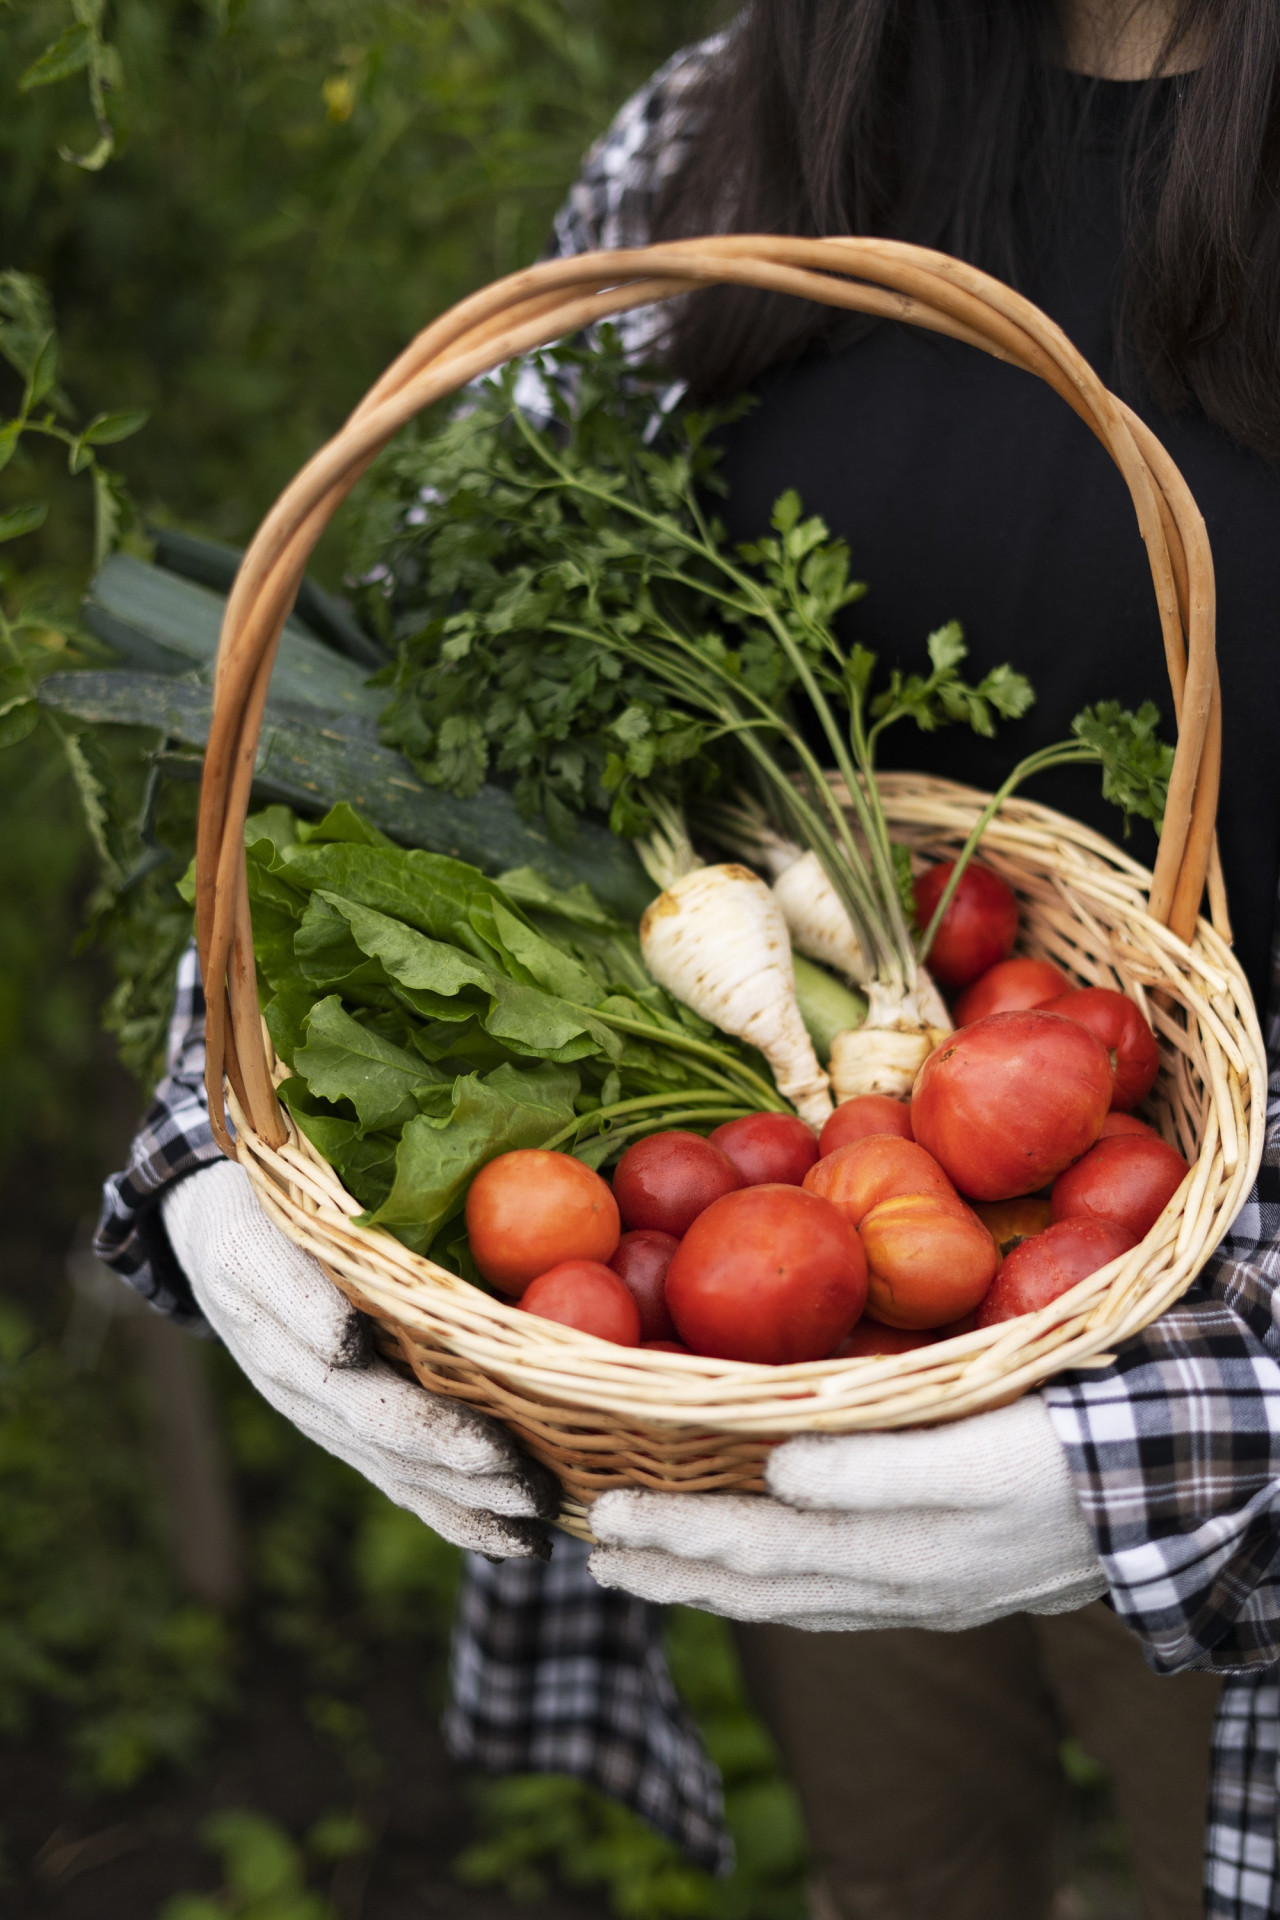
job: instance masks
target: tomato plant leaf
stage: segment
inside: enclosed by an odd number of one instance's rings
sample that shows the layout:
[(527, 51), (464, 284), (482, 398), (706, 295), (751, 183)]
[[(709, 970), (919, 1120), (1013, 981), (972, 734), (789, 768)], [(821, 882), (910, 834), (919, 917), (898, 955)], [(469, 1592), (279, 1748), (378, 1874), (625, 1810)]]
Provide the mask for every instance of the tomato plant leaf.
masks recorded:
[(47, 502), (32, 501), (16, 506), (0, 514), (0, 542), (7, 542), (23, 536), (37, 529), (44, 523), (48, 511)]

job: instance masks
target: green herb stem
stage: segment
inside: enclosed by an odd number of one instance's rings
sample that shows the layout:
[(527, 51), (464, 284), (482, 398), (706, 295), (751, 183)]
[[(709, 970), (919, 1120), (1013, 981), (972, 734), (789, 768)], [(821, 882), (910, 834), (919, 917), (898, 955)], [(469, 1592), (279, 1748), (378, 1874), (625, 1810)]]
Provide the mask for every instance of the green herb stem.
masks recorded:
[(1018, 764), (985, 805), (955, 860), (951, 874), (919, 944), (919, 962), (925, 964), (942, 920), (954, 896), (960, 880), (988, 826), (1006, 799), (1029, 777), (1055, 767), (1076, 764), (1100, 764), (1101, 757), (1097, 750), (1079, 742), (1064, 742), (1042, 749)]
[[(580, 1007), (566, 1001), (575, 1010), (619, 1031), (671, 1050), (686, 1053), (711, 1065), (726, 1085), (736, 1079), (756, 1095), (756, 1108), (769, 1111), (791, 1112), (791, 1107), (764, 1078), (720, 1050), (687, 1034), (597, 1008)], [(729, 1090), (741, 1094), (742, 1089), (730, 1085)]]
[(614, 1117), (651, 1112), (667, 1126), (677, 1119), (692, 1118), (721, 1120), (744, 1116), (758, 1110), (741, 1104), (732, 1107), (726, 1103), (722, 1092), (699, 1093), (694, 1089), (678, 1093), (642, 1096), (588, 1111), (544, 1143), (545, 1150), (556, 1150), (568, 1140), (579, 1138), (584, 1129), (601, 1130), (601, 1123), (611, 1121)]

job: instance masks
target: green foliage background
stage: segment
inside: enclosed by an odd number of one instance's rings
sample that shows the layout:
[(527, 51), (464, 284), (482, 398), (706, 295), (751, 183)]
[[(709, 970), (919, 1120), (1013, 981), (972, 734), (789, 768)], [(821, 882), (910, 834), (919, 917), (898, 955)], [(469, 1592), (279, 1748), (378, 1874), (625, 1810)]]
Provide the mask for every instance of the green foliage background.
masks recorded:
[(411, 334), (459, 296), (535, 258), (582, 153), (634, 85), (711, 18), (704, 0), (280, 0), (118, 0), (106, 20), (122, 73), (108, 108), (119, 130), (116, 156), (95, 173), (57, 159), (58, 146), (82, 153), (95, 138), (82, 74), (18, 95), (18, 81), (69, 18), (68, 0), (12, 0), (0, 13), (0, 214), (5, 262), (42, 275), (53, 294), (63, 334), (69, 385), (91, 406), (149, 408), (153, 426), (119, 462), (145, 508), (219, 537), (242, 541), (277, 490)]

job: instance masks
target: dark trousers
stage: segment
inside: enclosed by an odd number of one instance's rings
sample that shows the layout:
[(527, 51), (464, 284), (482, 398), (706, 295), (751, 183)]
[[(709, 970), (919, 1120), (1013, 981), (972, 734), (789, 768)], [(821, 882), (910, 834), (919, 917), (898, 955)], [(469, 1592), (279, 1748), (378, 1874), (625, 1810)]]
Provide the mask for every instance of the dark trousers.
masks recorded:
[(736, 1631), (748, 1689), (783, 1753), (802, 1800), (813, 1848), (816, 1911), (835, 1920), (1042, 1920), (1052, 1902), (1054, 1832), (1063, 1790), (1058, 1744), (1069, 1733), (1111, 1774), (1135, 1869), (1142, 1920), (1197, 1920), (1202, 1911), (1201, 1861), (1217, 1678), (1199, 1673), (1157, 1678), (1146, 1668), (1136, 1638), (1099, 1602), (1073, 1614), (1046, 1618), (1022, 1614), (956, 1635), (913, 1630), (817, 1635), (777, 1626), (740, 1626)]

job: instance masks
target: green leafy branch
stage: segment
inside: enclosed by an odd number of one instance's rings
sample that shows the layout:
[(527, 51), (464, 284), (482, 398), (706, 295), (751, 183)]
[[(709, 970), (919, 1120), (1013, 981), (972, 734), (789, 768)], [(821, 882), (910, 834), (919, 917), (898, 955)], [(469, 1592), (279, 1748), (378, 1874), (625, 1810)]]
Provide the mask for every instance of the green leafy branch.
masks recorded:
[[(72, 404), (59, 382), (59, 348), (53, 314), (43, 287), (32, 277), (11, 269), (0, 273), (0, 355), (22, 383), (18, 409), (11, 418), (0, 417), (0, 471), (26, 456), (25, 440), (50, 441), (65, 447), (69, 474), (90, 478), (94, 515), (93, 564), (99, 566), (137, 517), (121, 477), (99, 464), (97, 449), (123, 441), (141, 428), (148, 416), (138, 411), (97, 414), (80, 427)], [(36, 703), (37, 682), (54, 666), (67, 664), (67, 648), (95, 650), (76, 622), (44, 597), (34, 596), (15, 604), (13, 593), (0, 602), (0, 749), (27, 738), (41, 722), (59, 744), (80, 797), (88, 829), (109, 883), (119, 881), (123, 871), (122, 841), (112, 824), (105, 767), (100, 746), (90, 733), (76, 731)], [(0, 512), (0, 544), (11, 543), (43, 527), (49, 510), (46, 500), (30, 498)]]
[(98, 136), (92, 147), (78, 154), (61, 144), (58, 150), (64, 160), (88, 172), (100, 171), (115, 154), (117, 136), (110, 117), (107, 96), (122, 89), (123, 73), (117, 49), (104, 38), (103, 27), (106, 0), (72, 0), (72, 19), (21, 75), (17, 86), (23, 93), (55, 84), (81, 73), (86, 75), (89, 105)]

